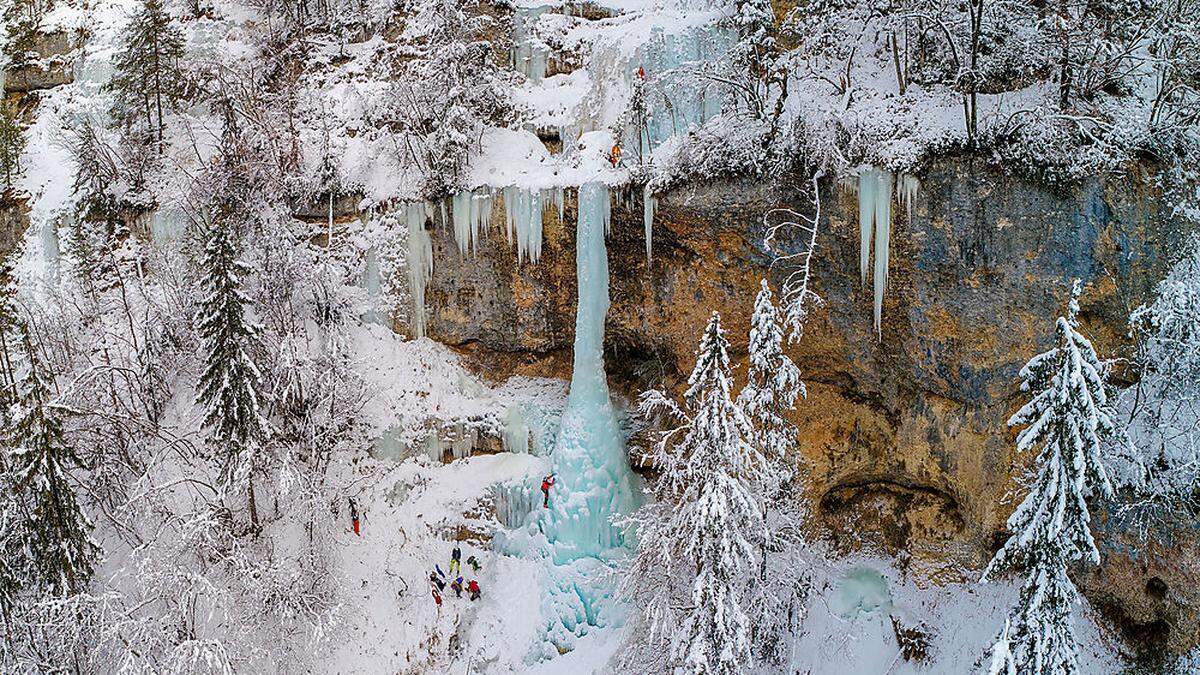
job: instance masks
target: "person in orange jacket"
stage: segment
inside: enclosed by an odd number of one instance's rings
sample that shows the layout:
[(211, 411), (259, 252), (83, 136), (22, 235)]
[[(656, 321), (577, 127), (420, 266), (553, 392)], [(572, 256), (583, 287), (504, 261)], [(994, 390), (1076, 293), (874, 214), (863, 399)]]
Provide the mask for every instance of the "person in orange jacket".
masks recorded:
[(544, 495), (544, 508), (548, 508), (548, 497), (550, 488), (554, 485), (555, 479), (555, 474), (552, 473), (544, 477), (541, 485), (541, 489)]

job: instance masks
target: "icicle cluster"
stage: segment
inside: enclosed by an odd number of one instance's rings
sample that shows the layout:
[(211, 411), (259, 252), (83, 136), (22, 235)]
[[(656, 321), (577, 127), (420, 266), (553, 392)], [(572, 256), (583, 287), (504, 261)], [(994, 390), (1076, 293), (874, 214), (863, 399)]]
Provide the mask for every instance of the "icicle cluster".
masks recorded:
[(495, 485), (491, 490), (496, 517), (501, 524), (509, 528), (516, 528), (524, 525), (530, 514), (541, 508), (540, 494), (531, 481), (522, 481)]
[(414, 202), (406, 205), (405, 212), (408, 228), (408, 241), (407, 264), (411, 296), (413, 304), (413, 313), (410, 324), (415, 338), (424, 337), (426, 330), (425, 288), (432, 278), (433, 268), (433, 259), (432, 242), (425, 224), (432, 216), (432, 208), (428, 203)]
[(470, 252), (473, 256), (476, 252), (480, 236), (490, 221), (494, 193), (490, 191), (463, 191), (456, 192), (452, 199), (452, 212), (454, 235), (461, 254), (465, 256)]
[(562, 188), (537, 189), (527, 189), (511, 186), (503, 190), (506, 216), (506, 234), (510, 244), (515, 240), (517, 245), (519, 262), (523, 262), (527, 259), (534, 264), (540, 260), (543, 234), (543, 217), (545, 210), (552, 206), (556, 207), (561, 221), (564, 209), (564, 194)]
[(526, 454), (530, 452), (530, 430), (523, 411), (518, 404), (513, 404), (506, 409), (502, 420), (502, 441), (505, 452)]
[(506, 235), (509, 244), (516, 243), (519, 262), (539, 262), (541, 253), (543, 237), (543, 218), (546, 211), (555, 207), (561, 222), (565, 208), (564, 189), (560, 187), (536, 189), (508, 186), (499, 191), (493, 188), (457, 192), (451, 199), (453, 231), (460, 253), (464, 256), (475, 253), (481, 236), (486, 232), (497, 194), (501, 194), (505, 213)]
[[(858, 192), (860, 239), (860, 275), (864, 287), (871, 272), (873, 279), (873, 312), (874, 324), (877, 334), (881, 334), (883, 296), (887, 285), (890, 260), (890, 242), (893, 219), (892, 208), (893, 196), (898, 188), (900, 202), (910, 220), (919, 183), (914, 176), (902, 174), (897, 178), (892, 172), (872, 167), (866, 167), (860, 171), (858, 178)], [(874, 266), (871, 270), (872, 248), (874, 255)]]
[(545, 78), (548, 67), (550, 48), (536, 36), (533, 29), (540, 16), (550, 10), (548, 6), (534, 8), (520, 7), (516, 8), (513, 15), (512, 46), (510, 50), (510, 65), (533, 83), (537, 83)]

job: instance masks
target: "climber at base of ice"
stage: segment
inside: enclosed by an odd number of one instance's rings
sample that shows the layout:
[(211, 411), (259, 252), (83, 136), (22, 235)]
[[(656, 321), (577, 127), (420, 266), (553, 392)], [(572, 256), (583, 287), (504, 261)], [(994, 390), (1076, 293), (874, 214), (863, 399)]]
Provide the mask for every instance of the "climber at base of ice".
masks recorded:
[(459, 575), (450, 585), (451, 589), (455, 592), (457, 598), (461, 598), (462, 593), (463, 589), (463, 578)]
[(544, 508), (548, 508), (548, 501), (550, 488), (554, 485), (555, 479), (555, 474), (552, 473), (544, 477), (541, 485), (541, 489), (544, 495)]
[(469, 593), (470, 600), (474, 601), (480, 598), (481, 594), (479, 586), (476, 580), (472, 579), (468, 584), (467, 589)]
[(610, 152), (609, 159), (614, 169), (620, 165), (622, 151), (619, 144), (614, 144)]
[(361, 536), (360, 531), (360, 523), (359, 514), (355, 500), (353, 498), (349, 498), (349, 512), (352, 524), (353, 531), (357, 536)]
[(435, 594), (444, 589), (446, 584), (439, 576), (437, 573), (431, 572), (429, 579), (432, 587)]
[(461, 550), (460, 546), (457, 542), (452, 551), (450, 563), (448, 568), (450, 574), (461, 573)]

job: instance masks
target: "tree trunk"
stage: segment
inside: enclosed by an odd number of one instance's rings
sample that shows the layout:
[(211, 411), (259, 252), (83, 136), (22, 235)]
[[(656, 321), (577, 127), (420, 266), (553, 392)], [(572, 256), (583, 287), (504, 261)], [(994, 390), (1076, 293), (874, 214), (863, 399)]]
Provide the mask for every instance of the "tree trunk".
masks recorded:
[(260, 531), (260, 527), (254, 488), (253, 470), (251, 469), (248, 476), (247, 493), (251, 526), (253, 531), (256, 535)]

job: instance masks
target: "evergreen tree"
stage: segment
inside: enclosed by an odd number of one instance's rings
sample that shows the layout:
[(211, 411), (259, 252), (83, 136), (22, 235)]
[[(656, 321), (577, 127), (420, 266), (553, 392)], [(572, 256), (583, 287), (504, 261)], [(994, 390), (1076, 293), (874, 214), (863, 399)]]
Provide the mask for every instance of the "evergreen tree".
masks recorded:
[(81, 465), (79, 457), (64, 436), (59, 408), (52, 402), (41, 364), (34, 350), (26, 340), (27, 368), (10, 426), (5, 435), (13, 477), (21, 511), (26, 521), (21, 527), (27, 533), (24, 548), (37, 584), (59, 594), (80, 591), (91, 575), (100, 548), (90, 537), (91, 523), (79, 506), (67, 475), (69, 468)]
[[(697, 362), (688, 382), (684, 409), (677, 408), (662, 392), (650, 391), (642, 396), (643, 411), (651, 412), (665, 408), (679, 416), (684, 425), (662, 434), (650, 457), (664, 471), (656, 486), (657, 503), (631, 520), (638, 526), (638, 550), (625, 591), (631, 594), (650, 593), (636, 600), (645, 607), (650, 639), (641, 646), (654, 651), (656, 639), (669, 643), (673, 670), (696, 674), (741, 672), (751, 663), (751, 627), (741, 600), (748, 571), (763, 530), (762, 515), (753, 492), (754, 474), (763, 463), (751, 440), (754, 434), (749, 421), (731, 396), (728, 344), (715, 311), (700, 342)], [(681, 563), (688, 571), (682, 574), (670, 568)], [(665, 573), (670, 583), (655, 585)], [(675, 593), (684, 593), (682, 598), (669, 597)]]
[(760, 471), (763, 481), (760, 492), (763, 498), (769, 501), (775, 499), (781, 486), (792, 478), (792, 471), (787, 459), (796, 447), (796, 428), (786, 417), (787, 411), (793, 410), (797, 398), (807, 395), (797, 367), (782, 350), (783, 336), (778, 311), (773, 302), (773, 295), (766, 280), (762, 280), (752, 316), (748, 350), (750, 360), (746, 384), (737, 400), (754, 427), (753, 440), (767, 463)]
[(0, 169), (7, 187), (11, 188), (21, 172), (20, 158), (26, 145), (19, 111), (16, 105), (6, 100), (0, 100)]
[(187, 97), (188, 89), (186, 77), (180, 65), (185, 43), (182, 30), (172, 22), (172, 18), (166, 13), (161, 0), (143, 0), (142, 6), (127, 26), (122, 37), (122, 45), (114, 60), (115, 71), (109, 86), (116, 98), (112, 113), (115, 119), (127, 124), (144, 116), (146, 128), (155, 133), (159, 141), (163, 141), (164, 111), (175, 106)]
[(260, 409), (261, 374), (251, 354), (260, 330), (246, 315), (249, 298), (242, 289), (241, 277), (249, 268), (238, 259), (234, 235), (222, 220), (210, 225), (202, 261), (204, 296), (201, 301), (198, 330), (202, 340), (205, 365), (199, 381), (197, 399), (204, 411), (203, 425), (208, 429), (211, 441), (221, 454), (221, 483), (226, 488), (243, 483), (247, 490), (251, 522), (257, 529), (258, 521), (253, 484), (255, 457), (268, 429)]
[(746, 601), (754, 632), (753, 642), (757, 658), (762, 661), (777, 661), (786, 655), (793, 631), (803, 613), (803, 603), (808, 591), (808, 577), (798, 568), (791, 583), (784, 589), (767, 582), (769, 553), (800, 555), (804, 546), (797, 527), (803, 520), (803, 514), (792, 493), (797, 430), (785, 415), (795, 407), (796, 398), (806, 393), (798, 368), (782, 350), (783, 334), (779, 314), (767, 281), (763, 280), (755, 302), (749, 338), (749, 366), (746, 385), (739, 394), (738, 403), (751, 422), (754, 443), (763, 464), (753, 472), (758, 478), (753, 488), (761, 504), (764, 522), (760, 540), (755, 542), (759, 551), (758, 583), (749, 585)]
[(1033, 396), (1009, 421), (1010, 426), (1025, 425), (1017, 438), (1018, 453), (1040, 449), (1030, 492), (1007, 521), (1012, 534), (985, 570), (985, 580), (1005, 570), (1017, 568), (1027, 575), (1018, 602), (1011, 615), (1013, 658), (1018, 671), (1039, 674), (1068, 675), (1078, 672), (1076, 642), (1070, 614), (1079, 594), (1067, 573), (1068, 564), (1078, 561), (1099, 564), (1099, 554), (1090, 530), (1090, 513), (1086, 501), (1093, 493), (1112, 499), (1113, 493), (1101, 455), (1101, 441), (1117, 432), (1109, 403), (1104, 368), (1090, 342), (1078, 330), (1080, 283), (1074, 282), (1067, 315), (1056, 320), (1056, 347), (1031, 359), (1021, 372), (1022, 388)]
[[(16, 282), (11, 261), (7, 259), (0, 263), (0, 424), (7, 424), (8, 406), (16, 400), (17, 389), (15, 357), (22, 327), (22, 323), (16, 300)], [(3, 469), (3, 456), (0, 452), (0, 469)], [(10, 254), (10, 258), (17, 257)]]
[(1141, 378), (1137, 386), (1128, 392), (1130, 412), (1135, 419), (1130, 432), (1139, 451), (1137, 471), (1133, 476), (1116, 477), (1121, 484), (1132, 483), (1141, 498), (1160, 506), (1182, 503), (1195, 505), (1198, 482), (1197, 466), (1200, 462), (1200, 298), (1200, 235), (1192, 235), (1180, 259), (1158, 286), (1155, 300), (1134, 310), (1130, 318), (1132, 332), (1138, 338)]

